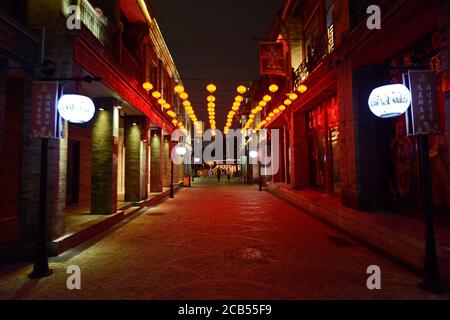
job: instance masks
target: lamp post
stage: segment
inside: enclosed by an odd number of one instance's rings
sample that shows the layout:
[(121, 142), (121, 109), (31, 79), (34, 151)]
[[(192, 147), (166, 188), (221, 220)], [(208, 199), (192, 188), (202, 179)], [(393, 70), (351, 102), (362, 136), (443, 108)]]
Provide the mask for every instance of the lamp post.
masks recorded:
[(259, 179), (259, 191), (263, 191), (262, 184), (263, 184), (262, 181), (261, 166), (261, 161), (258, 161), (258, 165)]
[[(418, 129), (421, 125), (419, 119), (415, 118), (413, 114), (419, 114), (419, 110), (426, 107), (418, 103), (419, 97), (424, 93), (415, 88), (429, 87), (430, 99), (427, 101), (432, 101), (430, 107), (432, 112), (436, 107), (437, 99), (434, 95), (433, 89), (437, 87), (433, 82), (433, 75), (426, 71), (409, 71), (408, 74), (404, 74), (403, 78), (405, 85), (399, 84), (393, 84), (380, 87), (373, 90), (369, 98), (369, 105), (371, 112), (380, 118), (390, 118), (402, 115), (406, 112), (406, 120), (408, 131), (408, 135), (417, 135), (417, 141), (419, 186), (420, 208), (425, 220), (425, 249), (423, 282), (418, 286), (427, 291), (435, 293), (441, 293), (445, 292), (440, 280), (438, 268), (438, 262), (436, 250), (433, 219), (430, 171), (429, 156), (428, 133)], [(412, 77), (418, 77), (414, 74), (420, 74), (420, 81), (416, 78), (412, 80)]]

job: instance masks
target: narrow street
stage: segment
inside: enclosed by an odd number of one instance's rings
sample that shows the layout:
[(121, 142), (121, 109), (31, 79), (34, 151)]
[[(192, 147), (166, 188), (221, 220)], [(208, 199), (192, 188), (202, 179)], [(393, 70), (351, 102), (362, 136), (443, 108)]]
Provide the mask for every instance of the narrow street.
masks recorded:
[[(31, 270), (31, 265), (11, 265), (0, 269), (0, 299), (422, 299), (445, 298), (425, 293), (416, 287), (420, 278), (387, 258), (375, 253), (361, 244), (351, 240), (336, 230), (317, 221), (294, 207), (266, 192), (258, 192), (257, 187), (242, 185), (240, 181), (222, 181), (219, 186), (215, 178), (197, 178), (192, 188), (186, 188), (159, 206), (146, 210), (83, 246), (52, 259), (50, 264), (55, 273), (51, 277), (38, 280), (27, 279), (27, 275)], [(382, 290), (368, 290), (366, 286), (367, 275), (366, 270), (369, 265), (378, 265), (381, 269)], [(68, 290), (66, 286), (67, 275), (66, 268), (74, 264), (81, 268), (81, 290)]]

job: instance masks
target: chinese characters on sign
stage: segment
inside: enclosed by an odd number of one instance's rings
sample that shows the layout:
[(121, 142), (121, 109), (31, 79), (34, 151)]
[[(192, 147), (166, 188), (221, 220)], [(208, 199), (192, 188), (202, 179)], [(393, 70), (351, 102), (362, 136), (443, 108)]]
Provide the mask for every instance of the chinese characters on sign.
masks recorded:
[(283, 45), (282, 43), (272, 42), (264, 42), (260, 44), (260, 71), (261, 75), (277, 75), (286, 76), (286, 63)]
[(436, 75), (433, 71), (418, 71), (412, 70), (407, 73), (408, 83), (412, 96), (411, 108), (408, 111), (406, 115), (407, 127), (408, 135), (426, 135), (439, 133), (439, 124), (438, 101), (437, 93), (438, 83)]
[(56, 108), (58, 97), (58, 82), (33, 82), (32, 99), (31, 131), (31, 138), (54, 138), (57, 134), (57, 115)]

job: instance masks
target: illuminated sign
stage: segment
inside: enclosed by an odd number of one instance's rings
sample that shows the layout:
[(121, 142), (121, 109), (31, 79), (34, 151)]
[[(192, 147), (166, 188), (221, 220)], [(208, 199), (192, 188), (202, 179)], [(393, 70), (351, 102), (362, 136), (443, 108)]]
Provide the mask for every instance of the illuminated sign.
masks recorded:
[(184, 147), (177, 147), (176, 149), (176, 153), (179, 155), (183, 156), (187, 153), (187, 149)]
[(95, 106), (93, 102), (89, 97), (78, 95), (68, 94), (61, 97), (58, 103), (58, 110), (61, 116), (62, 117), (69, 122), (74, 123), (85, 123), (90, 121), (93, 117), (95, 113)]
[(401, 84), (393, 84), (376, 88), (372, 92), (369, 97), (368, 104), (370, 109), (372, 113), (381, 118), (389, 118), (399, 116), (403, 114), (407, 110), (411, 103), (411, 93), (407, 87)]
[(257, 158), (258, 156), (258, 152), (254, 150), (250, 151), (249, 154), (250, 158)]

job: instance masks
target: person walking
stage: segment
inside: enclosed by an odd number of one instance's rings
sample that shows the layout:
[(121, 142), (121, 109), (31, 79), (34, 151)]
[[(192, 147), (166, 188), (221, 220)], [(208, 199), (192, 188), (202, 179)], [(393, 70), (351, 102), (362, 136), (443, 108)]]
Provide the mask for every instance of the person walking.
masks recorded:
[(220, 168), (218, 168), (217, 173), (218, 182), (220, 182), (221, 178), (221, 176), (222, 172)]
[(229, 169), (228, 168), (227, 173), (226, 171), (228, 181), (230, 181), (231, 177), (231, 173)]

